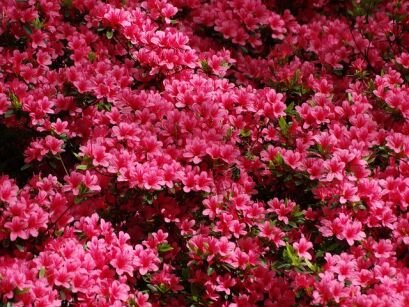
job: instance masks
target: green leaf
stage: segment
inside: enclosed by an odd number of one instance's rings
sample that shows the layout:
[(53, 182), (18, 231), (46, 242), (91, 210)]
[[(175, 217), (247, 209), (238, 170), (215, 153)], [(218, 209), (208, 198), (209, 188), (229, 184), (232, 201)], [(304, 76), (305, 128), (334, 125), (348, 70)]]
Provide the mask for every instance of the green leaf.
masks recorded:
[(10, 111), (6, 111), (4, 114), (4, 117), (7, 118), (9, 118), (13, 116), (14, 115), (14, 111), (12, 110), (8, 110)]
[(297, 227), (297, 225), (294, 221), (290, 221), (288, 224), (293, 227), (295, 227), (293, 228)]
[(234, 129), (231, 127), (227, 130), (226, 135), (224, 138), (224, 140), (230, 140), (230, 139), (232, 136)]
[(54, 233), (56, 237), (62, 236), (64, 233), (64, 231), (62, 230), (56, 230)]
[(32, 35), (32, 31), (30, 27), (28, 25), (24, 24), (23, 27), (23, 28), (28, 35)]
[(294, 107), (295, 103), (293, 102), (291, 102), (287, 107), (285, 110), (285, 112), (286, 114), (292, 116), (290, 115), (294, 115)]
[(106, 36), (109, 40), (112, 39), (113, 35), (114, 34), (112, 30), (110, 30), (106, 32)]
[(43, 278), (45, 276), (46, 270), (45, 272), (45, 267), (41, 267), (39, 271), (39, 278)]
[(166, 243), (163, 243), (158, 246), (158, 251), (163, 253), (166, 252), (170, 251), (174, 249), (170, 244)]
[(279, 125), (279, 126), (284, 136), (287, 136), (288, 134), (288, 125), (284, 117), (280, 117), (279, 122), (278, 121)]
[(191, 284), (191, 293), (192, 297), (191, 295), (193, 301), (196, 302), (200, 302), (200, 298), (201, 296), (200, 291), (197, 285), (193, 284)]
[(248, 54), (249, 52), (249, 50), (248, 49), (244, 47), (240, 47), (243, 53)]
[(245, 138), (250, 137), (251, 133), (251, 130), (245, 129), (241, 129), (240, 132), (240, 137), (241, 137)]
[(22, 107), (22, 105), (18, 98), (14, 93), (10, 93), (9, 96), (10, 102), (11, 100), (12, 105), (15, 110), (20, 110)]
[(334, 68), (333, 71), (334, 74), (340, 77), (343, 76), (343, 68)]
[(292, 265), (297, 267), (300, 266), (301, 262), (299, 257), (293, 247), (293, 246), (288, 243), (286, 244), (286, 248), (284, 252), (285, 256), (287, 256), (291, 262)]
[(92, 62), (94, 62), (96, 59), (96, 55), (95, 53), (91, 51), (91, 52), (88, 53), (88, 59)]
[(44, 25), (39, 18), (37, 18), (32, 22), (32, 26), (33, 25), (35, 29), (39, 30), (42, 29), (42, 28)]
[(21, 244), (16, 244), (17, 249), (21, 252), (25, 251), (24, 250), (24, 246), (20, 245)]
[(154, 286), (151, 284), (147, 284), (147, 287), (153, 292), (158, 292), (158, 289)]
[(221, 63), (221, 66), (224, 67), (229, 67), (230, 66), (228, 62), (223, 60)]
[(136, 302), (134, 298), (130, 298), (128, 301), (128, 305), (132, 307), (135, 307), (136, 306)]
[(63, 6), (67, 7), (71, 7), (72, 5), (72, 0), (63, 0)]
[(297, 69), (294, 74), (291, 80), (290, 81), (290, 87), (294, 87), (296, 85), (300, 75), (300, 71), (301, 70)]
[(277, 153), (274, 159), (274, 163), (275, 161), (277, 165), (282, 165), (284, 162), (282, 155), (279, 153)]
[(235, 165), (233, 165), (233, 167), (231, 169), (232, 173), (231, 177), (233, 181), (237, 182), (240, 179), (241, 173), (240, 169)]
[(312, 272), (318, 272), (319, 270), (318, 266), (312, 263), (307, 259), (304, 259), (304, 260), (308, 267)]
[(112, 107), (110, 103), (106, 103), (103, 102), (99, 103), (97, 105), (98, 110), (100, 111), (104, 110), (109, 111), (111, 111), (111, 107)]
[(86, 199), (87, 198), (79, 197), (81, 196), (76, 196), (74, 199), (74, 203), (76, 204), (80, 204), (82, 201)]
[(230, 272), (234, 269), (231, 265), (226, 263), (222, 263), (221, 266), (222, 267), (226, 270)]
[(31, 288), (26, 287), (28, 288), (24, 288), (22, 289), (16, 288), (14, 291), (15, 294), (18, 295), (24, 294), (29, 292)]
[(215, 271), (213, 267), (209, 267), (207, 271), (207, 275), (209, 276), (213, 274), (214, 270)]
[(88, 169), (88, 165), (80, 164), (82, 165), (77, 165), (76, 168), (78, 170), (87, 170)]
[(161, 283), (158, 287), (157, 285), (157, 289), (162, 293), (166, 293), (168, 290), (167, 286), (165, 284)]
[(73, 153), (73, 154), (77, 159), (82, 160), (82, 158), (79, 154), (75, 153)]
[(207, 61), (206, 60), (202, 60), (201, 62), (200, 60), (200, 64), (203, 70), (203, 71), (207, 72), (210, 72), (211, 70), (211, 69)]
[(254, 160), (255, 156), (252, 154), (250, 150), (248, 150), (245, 154), (246, 159), (250, 160)]

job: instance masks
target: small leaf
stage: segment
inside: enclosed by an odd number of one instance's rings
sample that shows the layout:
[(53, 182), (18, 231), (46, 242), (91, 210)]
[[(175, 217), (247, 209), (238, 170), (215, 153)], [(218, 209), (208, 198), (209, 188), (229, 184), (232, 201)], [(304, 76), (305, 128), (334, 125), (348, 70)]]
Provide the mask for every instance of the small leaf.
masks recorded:
[(39, 271), (39, 278), (43, 278), (45, 275), (45, 267), (41, 267), (41, 269)]
[(286, 246), (286, 248), (284, 252), (287, 257), (291, 260), (291, 264), (294, 266), (298, 266), (302, 263), (301, 262), (299, 258), (292, 245), (291, 245), (287, 243)]
[(229, 67), (230, 66), (228, 62), (224, 60), (221, 62), (221, 66), (224, 67)]
[(63, 235), (64, 233), (64, 231), (62, 230), (57, 230), (53, 233), (56, 234), (54, 235), (58, 237)]
[(108, 103), (100, 102), (102, 103), (98, 103), (97, 106), (98, 110), (100, 111), (104, 110), (108, 111), (112, 111), (111, 110), (112, 107), (110, 103)]
[(211, 69), (207, 61), (206, 60), (202, 60), (200, 63), (202, 68), (205, 72), (210, 72), (211, 70)]
[(214, 271), (215, 271), (213, 267), (209, 267), (207, 271), (207, 275), (210, 276), (212, 275)]
[(170, 244), (166, 243), (163, 243), (158, 246), (158, 251), (163, 253), (166, 252), (170, 251), (174, 249)]
[(241, 129), (240, 132), (240, 137), (241, 137), (245, 138), (250, 137), (251, 133), (251, 130), (245, 129)]
[(234, 129), (231, 127), (227, 130), (226, 135), (224, 139), (226, 140), (230, 140), (231, 137), (233, 133)]
[(282, 165), (284, 162), (282, 155), (279, 153), (277, 153), (274, 159), (274, 161), (275, 161), (277, 165)]
[(30, 168), (32, 165), (30, 164), (26, 164), (19, 169), (22, 171), (23, 171)]
[(250, 150), (248, 150), (245, 154), (246, 159), (250, 160), (254, 160), (255, 156), (252, 154)]
[(157, 289), (162, 293), (166, 293), (168, 290), (167, 286), (165, 284), (161, 283), (158, 287), (157, 285)]
[(88, 59), (92, 62), (94, 62), (96, 59), (96, 55), (95, 53), (91, 51), (91, 52), (88, 53)]
[(17, 295), (21, 295), (29, 292), (31, 288), (25, 288), (21, 289), (17, 288), (14, 290), (14, 293)]
[(14, 115), (14, 111), (12, 110), (10, 110), (6, 112), (5, 111), (4, 116), (5, 118), (9, 118), (13, 116)]
[(285, 110), (285, 113), (288, 115), (293, 115), (294, 111), (294, 107), (295, 103), (293, 102), (291, 102), (287, 107)]
[(130, 298), (128, 301), (128, 305), (132, 307), (135, 307), (136, 306), (136, 302), (134, 298)]
[(63, 0), (63, 6), (67, 7), (71, 7), (72, 5), (72, 0)]
[(16, 244), (17, 249), (21, 252), (25, 251), (24, 250), (24, 246), (20, 245), (21, 244)]
[(114, 34), (112, 30), (110, 30), (106, 32), (106, 36), (109, 40), (112, 39), (113, 35)]
[(312, 263), (307, 259), (304, 259), (304, 260), (308, 267), (311, 271), (315, 272), (319, 271), (319, 270), (318, 266)]
[(237, 182), (240, 179), (241, 173), (240, 169), (235, 165), (232, 168), (232, 173), (231, 177), (233, 181)]
[(82, 160), (82, 158), (79, 154), (75, 153), (73, 153), (73, 154), (77, 159)]
[(241, 51), (242, 49), (243, 53), (248, 54), (249, 52), (250, 51), (246, 48), (244, 47), (241, 47)]
[(288, 125), (284, 117), (280, 117), (279, 122), (278, 121), (279, 125), (279, 126), (284, 136), (285, 134), (285, 137), (288, 133)]
[(290, 81), (290, 86), (293, 87), (295, 86), (299, 78), (300, 74), (300, 71), (301, 70), (297, 69), (294, 74), (291, 80)]
[(32, 35), (32, 31), (30, 27), (27, 25), (23, 25), (23, 28), (28, 35)]
[(22, 105), (18, 98), (14, 93), (10, 93), (9, 96), (10, 102), (11, 100), (12, 105), (15, 110), (20, 110), (22, 107)]
[(153, 292), (158, 292), (157, 288), (151, 284), (147, 284), (147, 287)]
[(77, 165), (76, 168), (78, 170), (87, 170), (88, 168), (88, 166), (83, 164), (79, 165)]
[(42, 28), (44, 25), (39, 18), (37, 18), (32, 22), (32, 26), (33, 25), (35, 29), (39, 30), (42, 29)]
[(81, 196), (76, 196), (74, 199), (74, 203), (76, 204), (80, 204), (82, 201), (86, 199), (87, 198), (79, 197)]
[(293, 228), (297, 227), (297, 225), (294, 221), (290, 221), (288, 224), (293, 227), (295, 227)]
[(338, 67), (340, 68), (336, 67), (338, 68), (333, 68), (333, 73), (338, 76), (340, 77), (343, 76), (343, 67)]

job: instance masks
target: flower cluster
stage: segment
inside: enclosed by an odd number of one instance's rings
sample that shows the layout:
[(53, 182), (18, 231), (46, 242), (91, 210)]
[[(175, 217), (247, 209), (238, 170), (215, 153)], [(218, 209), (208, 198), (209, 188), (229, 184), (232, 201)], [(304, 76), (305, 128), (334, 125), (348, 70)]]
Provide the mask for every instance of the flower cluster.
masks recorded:
[(395, 0), (326, 1), (196, 0), (4, 0), (0, 2), (0, 303), (9, 306), (252, 306), (409, 306), (409, 86), (409, 1)]

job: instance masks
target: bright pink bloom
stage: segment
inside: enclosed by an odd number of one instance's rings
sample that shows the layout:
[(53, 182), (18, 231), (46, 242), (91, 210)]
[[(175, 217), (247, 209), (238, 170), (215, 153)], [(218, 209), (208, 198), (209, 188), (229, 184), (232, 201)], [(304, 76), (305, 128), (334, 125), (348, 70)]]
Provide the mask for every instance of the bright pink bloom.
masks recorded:
[(312, 258), (311, 254), (307, 251), (313, 247), (313, 244), (307, 240), (303, 237), (299, 240), (299, 242), (294, 243), (293, 246), (295, 250), (298, 254), (299, 256), (304, 258), (308, 260), (311, 260)]

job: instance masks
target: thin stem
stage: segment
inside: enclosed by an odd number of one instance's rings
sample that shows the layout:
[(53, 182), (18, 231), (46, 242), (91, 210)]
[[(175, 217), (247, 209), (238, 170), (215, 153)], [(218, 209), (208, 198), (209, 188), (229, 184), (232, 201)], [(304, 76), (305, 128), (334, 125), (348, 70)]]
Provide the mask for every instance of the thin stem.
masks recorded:
[(69, 174), (62, 158), (60, 153), (59, 152), (57, 156), (61, 162), (62, 165), (67, 176), (69, 176)]

